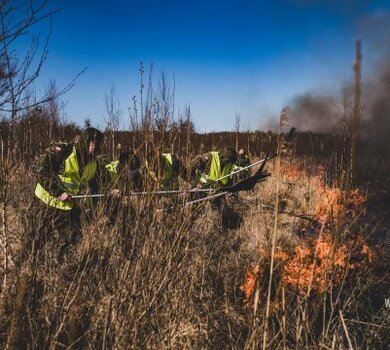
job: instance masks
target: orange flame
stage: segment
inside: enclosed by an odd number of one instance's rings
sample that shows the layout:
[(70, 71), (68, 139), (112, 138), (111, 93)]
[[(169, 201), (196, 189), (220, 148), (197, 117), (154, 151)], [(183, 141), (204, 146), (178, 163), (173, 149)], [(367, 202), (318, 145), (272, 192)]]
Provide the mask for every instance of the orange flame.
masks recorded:
[(243, 284), (242, 284), (240, 288), (243, 293), (244, 293), (246, 302), (247, 303), (252, 295), (253, 295), (255, 288), (256, 280), (257, 280), (260, 269), (259, 265), (255, 265), (257, 266), (252, 267), (247, 271), (245, 280)]
[[(328, 223), (331, 219), (336, 222), (343, 215), (349, 218), (354, 218), (365, 209), (366, 197), (357, 189), (350, 191), (348, 198), (343, 198), (343, 192), (338, 188), (323, 186), (321, 179), (323, 172), (319, 169), (319, 175), (310, 178), (318, 192), (318, 201), (314, 209), (314, 215), (322, 225), (321, 231), (306, 240), (304, 245), (297, 245), (292, 253), (287, 253), (278, 247), (273, 258), (281, 263), (281, 283), (285, 286), (296, 288), (299, 292), (305, 294), (310, 290), (318, 292), (324, 292), (329, 290), (331, 286), (339, 285), (342, 281), (346, 269), (363, 269), (376, 258), (373, 250), (365, 241), (363, 234), (350, 238), (338, 245), (334, 241)], [(257, 264), (247, 272), (246, 277), (241, 289), (244, 293), (246, 302), (253, 295), (256, 281), (260, 276), (260, 268)], [(283, 175), (290, 179), (302, 178), (304, 172), (293, 166), (284, 166), (282, 170)]]
[[(302, 294), (306, 294), (309, 289), (318, 292), (323, 292), (328, 291), (331, 285), (336, 286), (341, 284), (345, 271), (349, 269), (361, 269), (365, 268), (367, 262), (371, 263), (375, 257), (373, 251), (364, 240), (362, 235), (357, 236), (354, 240), (350, 240), (343, 244), (336, 246), (329, 233), (325, 233), (316, 240), (309, 240), (307, 246), (297, 245), (292, 255), (280, 250), (275, 251), (274, 259), (282, 262), (282, 274), (281, 281), (284, 286), (289, 286), (295, 288)], [(241, 287), (245, 297), (246, 304), (254, 292), (256, 282), (260, 275), (260, 269), (258, 264), (247, 271), (245, 280)], [(354, 259), (354, 263), (350, 263), (352, 252)]]

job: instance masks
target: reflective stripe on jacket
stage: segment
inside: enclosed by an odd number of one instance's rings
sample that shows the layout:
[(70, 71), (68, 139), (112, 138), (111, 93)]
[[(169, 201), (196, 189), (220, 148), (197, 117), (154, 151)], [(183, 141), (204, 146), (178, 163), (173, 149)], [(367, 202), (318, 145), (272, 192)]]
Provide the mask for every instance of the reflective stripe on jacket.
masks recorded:
[[(79, 193), (81, 185), (85, 185), (94, 178), (97, 168), (97, 164), (95, 160), (87, 164), (84, 168), (82, 175), (81, 176), (75, 148), (73, 148), (73, 151), (65, 161), (65, 167), (64, 174), (59, 175), (64, 191), (72, 195), (75, 195)], [(73, 207), (73, 202), (69, 201), (62, 202), (56, 197), (52, 195), (46, 190), (44, 189), (42, 185), (38, 183), (35, 190), (35, 195), (45, 203), (55, 208), (63, 210), (71, 210)]]

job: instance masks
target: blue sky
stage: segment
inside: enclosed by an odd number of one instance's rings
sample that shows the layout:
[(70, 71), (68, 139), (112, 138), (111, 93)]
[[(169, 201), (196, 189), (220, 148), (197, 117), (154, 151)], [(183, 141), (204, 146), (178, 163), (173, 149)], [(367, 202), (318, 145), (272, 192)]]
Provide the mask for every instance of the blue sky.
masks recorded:
[[(200, 131), (233, 130), (236, 112), (241, 115), (241, 129), (255, 129), (263, 126), (297, 95), (310, 91), (336, 91), (346, 80), (351, 79), (355, 40), (359, 37), (363, 39), (363, 73), (368, 72), (378, 59), (371, 29), (363, 24), (388, 15), (390, 8), (389, 1), (285, 0), (281, 1), (217, 0), (180, 1), (130, 0), (95, 1), (55, 0), (50, 6), (64, 8), (53, 17), (53, 31), (49, 46), (49, 55), (36, 86), (41, 92), (52, 78), (60, 89), (86, 66), (88, 70), (78, 79), (76, 86), (63, 97), (69, 119), (82, 125), (84, 119), (90, 118), (95, 126), (105, 127), (104, 97), (111, 84), (115, 84), (122, 111), (121, 117), (125, 128), (128, 124), (128, 109), (133, 95), (138, 95), (140, 82), (138, 67), (142, 61), (147, 74), (152, 62), (155, 79), (163, 70), (169, 79), (174, 76), (176, 90), (176, 111), (183, 110), (186, 105), (190, 105), (196, 129)], [(44, 32), (47, 27), (46, 23), (40, 23), (33, 30)]]

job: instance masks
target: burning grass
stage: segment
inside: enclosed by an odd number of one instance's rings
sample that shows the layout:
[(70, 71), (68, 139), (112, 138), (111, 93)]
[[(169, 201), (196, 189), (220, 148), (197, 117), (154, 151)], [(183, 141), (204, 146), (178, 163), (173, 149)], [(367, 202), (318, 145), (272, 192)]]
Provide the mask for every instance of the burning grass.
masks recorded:
[[(283, 167), (281, 172), (285, 181), (289, 181), (306, 178), (312, 191), (311, 196), (315, 198), (312, 215), (313, 219), (310, 223), (302, 222), (298, 230), (304, 234), (304, 238), (288, 249), (278, 246), (273, 257), (278, 264), (280, 276), (280, 283), (285, 287), (297, 291), (303, 295), (313, 292), (320, 293), (328, 292), (333, 288), (337, 288), (343, 281), (345, 275), (353, 270), (365, 269), (369, 268), (376, 254), (366, 241), (363, 232), (352, 237), (348, 235), (343, 237), (342, 241), (338, 239), (335, 230), (344, 228), (336, 228), (337, 224), (342, 221), (346, 225), (346, 219), (350, 223), (363, 213), (365, 208), (366, 198), (358, 189), (352, 190), (347, 199), (339, 188), (324, 186), (320, 168), (319, 175), (307, 178), (305, 172), (291, 165)], [(241, 287), (247, 303), (253, 295), (256, 287), (256, 280), (261, 280), (265, 271), (257, 264), (249, 269)], [(266, 256), (265, 249), (261, 247), (260, 256)]]

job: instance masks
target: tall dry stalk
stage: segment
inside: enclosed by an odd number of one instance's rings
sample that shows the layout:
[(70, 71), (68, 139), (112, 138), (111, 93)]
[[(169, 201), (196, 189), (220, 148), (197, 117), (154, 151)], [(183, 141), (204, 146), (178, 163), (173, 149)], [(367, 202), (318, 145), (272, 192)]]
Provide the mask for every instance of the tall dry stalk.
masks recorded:
[(347, 187), (350, 189), (356, 176), (356, 151), (359, 135), (361, 112), (361, 62), (362, 58), (361, 49), (361, 43), (359, 39), (356, 43), (356, 55), (355, 60), (353, 66), (355, 77), (354, 102), (353, 114), (352, 119), (352, 130), (350, 152), (350, 174), (349, 179), (350, 185)]
[(5, 156), (4, 141), (1, 137), (1, 163), (0, 167), (2, 187), (3, 187), (1, 216), (2, 218), (2, 240), (1, 244), (4, 256), (4, 271), (5, 271), (3, 279), (3, 291), (6, 290), (7, 285), (8, 263), (8, 254), (9, 256), (8, 247), (8, 241), (7, 214), (6, 212), (7, 208), (8, 186), (7, 187), (8, 182), (8, 178), (5, 165)]
[(235, 136), (235, 148), (238, 153), (239, 150), (239, 138), (241, 122), (241, 117), (239, 113), (236, 113), (235, 116), (235, 122), (234, 126)]
[(275, 193), (274, 216), (274, 224), (273, 226), (272, 237), (271, 256), (269, 277), (267, 298), (266, 305), (266, 309), (264, 322), (263, 341), (263, 350), (265, 350), (267, 346), (268, 330), (268, 323), (270, 310), (271, 294), (272, 285), (274, 268), (274, 258), (275, 254), (276, 240), (278, 229), (279, 202), (280, 178), (280, 173), (281, 169), (280, 162), (280, 158), (282, 143), (282, 128), (287, 125), (288, 125), (287, 108), (284, 108), (281, 113), (280, 118), (278, 133), (277, 150), (277, 154), (275, 170), (276, 184)]
[(119, 97), (118, 99), (115, 86), (112, 82), (109, 92), (105, 94), (105, 107), (107, 116), (106, 119), (106, 126), (107, 130), (110, 134), (111, 138), (110, 146), (111, 150), (111, 155), (112, 159), (116, 159), (118, 155), (116, 151), (116, 147), (115, 136), (119, 129), (120, 125), (120, 114), (121, 114)]

